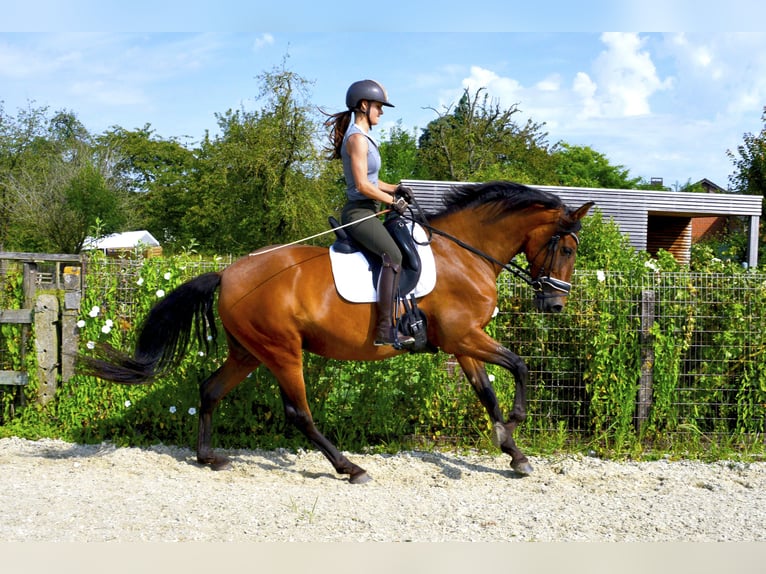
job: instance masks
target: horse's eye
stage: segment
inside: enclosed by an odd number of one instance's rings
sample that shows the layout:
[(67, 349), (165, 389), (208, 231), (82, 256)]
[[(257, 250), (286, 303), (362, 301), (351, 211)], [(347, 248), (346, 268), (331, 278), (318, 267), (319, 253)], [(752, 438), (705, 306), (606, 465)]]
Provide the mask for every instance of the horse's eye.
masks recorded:
[(562, 252), (565, 256), (570, 257), (574, 254), (574, 250), (572, 248), (568, 247), (563, 247), (562, 250)]

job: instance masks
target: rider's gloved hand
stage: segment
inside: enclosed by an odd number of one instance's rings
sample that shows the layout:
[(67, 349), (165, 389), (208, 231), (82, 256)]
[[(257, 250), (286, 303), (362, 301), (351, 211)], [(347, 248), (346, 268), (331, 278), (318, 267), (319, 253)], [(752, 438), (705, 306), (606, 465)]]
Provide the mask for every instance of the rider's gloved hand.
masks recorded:
[(399, 197), (391, 203), (391, 208), (401, 215), (402, 215), (406, 212), (408, 205), (407, 201), (403, 197)]
[(395, 191), (395, 196), (403, 198), (408, 204), (414, 202), (414, 195), (411, 188), (408, 187), (401, 184), (399, 184)]

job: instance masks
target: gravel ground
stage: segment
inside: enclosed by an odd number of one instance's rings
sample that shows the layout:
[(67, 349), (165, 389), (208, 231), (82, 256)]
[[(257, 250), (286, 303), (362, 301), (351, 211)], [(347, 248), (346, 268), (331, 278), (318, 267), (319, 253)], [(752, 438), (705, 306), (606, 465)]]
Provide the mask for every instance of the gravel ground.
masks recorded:
[(509, 469), (509, 458), (503, 455), (463, 455), (413, 451), (392, 455), (349, 455), (352, 460), (366, 469), (374, 481), (357, 486), (338, 476), (321, 454), (311, 451), (224, 451), (233, 458), (233, 471), (217, 472), (198, 466), (190, 449), (161, 446), (146, 448), (117, 448), (112, 445), (77, 445), (54, 440), (30, 441), (10, 437), (0, 440), (0, 539), (4, 541), (78, 542), (117, 541), (300, 542), (395, 541), (433, 542), (456, 541), (674, 541), (766, 541), (766, 463), (717, 462), (709, 464), (695, 461), (613, 462), (590, 457), (562, 456), (531, 459), (535, 473), (520, 479)]

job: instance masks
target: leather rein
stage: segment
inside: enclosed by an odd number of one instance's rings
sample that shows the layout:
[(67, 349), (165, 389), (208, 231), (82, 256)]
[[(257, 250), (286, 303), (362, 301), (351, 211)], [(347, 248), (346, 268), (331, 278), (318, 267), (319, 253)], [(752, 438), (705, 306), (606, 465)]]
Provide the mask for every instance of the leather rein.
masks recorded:
[[(463, 248), (508, 271), (524, 281), (535, 291), (537, 297), (542, 298), (569, 294), (572, 286), (569, 282), (551, 277), (549, 273), (545, 274), (546, 266), (550, 263), (551, 268), (556, 256), (556, 250), (562, 236), (571, 235), (579, 245), (579, 239), (577, 232), (580, 228), (579, 224), (575, 230), (559, 232), (553, 235), (542, 249), (547, 249), (546, 257), (537, 277), (533, 277), (528, 269), (517, 264), (513, 259), (505, 264), (488, 254), (450, 234), (430, 225), (426, 219), (419, 205), (415, 204), (419, 213), (419, 217), (402, 216), (409, 220), (417, 223), (432, 233), (446, 238)], [(555, 294), (549, 293), (550, 289), (559, 292)]]

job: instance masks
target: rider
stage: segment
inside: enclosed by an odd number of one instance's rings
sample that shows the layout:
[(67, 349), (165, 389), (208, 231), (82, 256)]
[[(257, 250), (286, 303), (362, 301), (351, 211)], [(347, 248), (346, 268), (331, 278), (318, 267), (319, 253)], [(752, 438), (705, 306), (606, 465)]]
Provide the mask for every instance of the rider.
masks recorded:
[(402, 259), (401, 251), (379, 218), (375, 216), (380, 202), (403, 214), (407, 206), (408, 189), (381, 181), (378, 177), (381, 161), (378, 145), (369, 133), (383, 114), (383, 106), (394, 107), (388, 100), (387, 93), (380, 83), (369, 79), (355, 82), (348, 88), (346, 96), (347, 110), (331, 115), (325, 125), (330, 128), (331, 159), (342, 159), (346, 188), (347, 201), (341, 212), (341, 222), (345, 224), (363, 219), (365, 220), (347, 229), (350, 236), (365, 248), (381, 257), (382, 267), (377, 286), (377, 316), (374, 345), (395, 345), (406, 346), (414, 344), (414, 338), (399, 332), (393, 322), (393, 311), (394, 301), (398, 288)]

